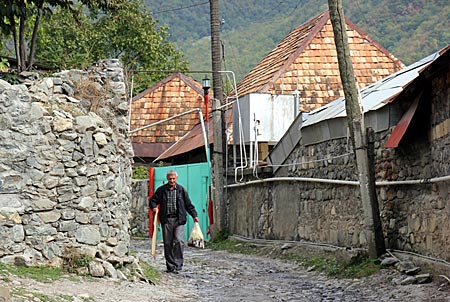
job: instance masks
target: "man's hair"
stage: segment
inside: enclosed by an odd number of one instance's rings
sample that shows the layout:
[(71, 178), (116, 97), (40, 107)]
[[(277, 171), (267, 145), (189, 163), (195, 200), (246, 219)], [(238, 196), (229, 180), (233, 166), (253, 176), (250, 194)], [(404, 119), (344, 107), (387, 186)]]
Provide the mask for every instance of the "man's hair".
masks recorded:
[(176, 175), (174, 176), (178, 177), (178, 175), (176, 171), (177, 170), (169, 170), (168, 172), (167, 170), (166, 176), (172, 175)]

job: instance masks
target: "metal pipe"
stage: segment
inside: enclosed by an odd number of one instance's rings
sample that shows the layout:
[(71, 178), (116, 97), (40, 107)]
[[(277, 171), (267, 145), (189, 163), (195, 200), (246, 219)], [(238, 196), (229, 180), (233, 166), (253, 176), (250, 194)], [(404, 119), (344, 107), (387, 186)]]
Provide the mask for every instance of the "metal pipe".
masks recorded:
[(199, 117), (201, 125), (203, 136), (205, 144), (206, 158), (208, 163), (210, 162), (209, 149), (209, 142), (207, 134), (207, 132), (205, 129), (205, 124), (203, 120), (202, 111), (199, 109), (198, 108)]
[[(267, 182), (286, 181), (292, 181), (309, 182), (334, 184), (347, 185), (359, 186), (359, 181), (336, 180), (332, 179), (311, 178), (297, 177), (273, 177), (275, 178), (260, 179), (241, 183), (231, 184), (227, 187), (237, 187), (247, 185)], [(406, 185), (423, 184), (428, 184), (446, 181), (450, 181), (450, 175), (446, 176), (427, 179), (412, 180), (398, 181), (384, 181), (376, 182), (376, 186)]]
[(235, 187), (247, 185), (267, 182), (286, 181), (293, 181), (312, 182), (325, 183), (336, 184), (351, 185), (358, 186), (360, 182), (356, 181), (337, 180), (327, 179), (314, 178), (292, 177), (275, 177), (277, 178), (272, 178), (262, 179), (245, 182), (233, 184), (228, 185), (228, 187)]

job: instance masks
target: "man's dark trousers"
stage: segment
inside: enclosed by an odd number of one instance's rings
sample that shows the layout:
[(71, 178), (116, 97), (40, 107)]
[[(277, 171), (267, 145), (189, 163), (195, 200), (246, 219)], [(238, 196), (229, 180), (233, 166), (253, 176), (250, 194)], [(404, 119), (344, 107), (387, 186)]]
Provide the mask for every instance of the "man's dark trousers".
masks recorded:
[(164, 246), (164, 251), (166, 262), (166, 266), (168, 271), (177, 271), (182, 269), (183, 263), (183, 255), (184, 243), (183, 241), (184, 225), (179, 225), (177, 218), (167, 218), (167, 223), (162, 225), (162, 230)]

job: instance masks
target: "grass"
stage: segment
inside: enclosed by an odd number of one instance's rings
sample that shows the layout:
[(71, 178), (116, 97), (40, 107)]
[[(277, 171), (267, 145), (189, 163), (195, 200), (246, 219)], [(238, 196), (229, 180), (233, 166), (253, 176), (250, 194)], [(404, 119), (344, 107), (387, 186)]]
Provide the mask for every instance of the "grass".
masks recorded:
[(0, 264), (0, 274), (7, 276), (8, 274), (12, 274), (21, 277), (28, 278), (44, 283), (49, 283), (62, 278), (63, 273), (61, 268), (57, 267), (35, 266), (30, 267), (10, 265)]
[(276, 246), (263, 246), (231, 239), (228, 238), (228, 234), (220, 234), (213, 239), (206, 243), (206, 247), (215, 250), (225, 250), (233, 253), (252, 254), (257, 254), (287, 261), (291, 261), (305, 268), (325, 273), (328, 277), (347, 278), (362, 278), (376, 273), (381, 269), (380, 265), (376, 263), (375, 259), (365, 258), (358, 259), (354, 262), (350, 263), (339, 262), (336, 258), (333, 253), (328, 252), (312, 253), (305, 253), (304, 251), (294, 248), (286, 250), (281, 250), (281, 248)]
[(235, 240), (229, 238), (229, 233), (221, 231), (218, 231), (212, 239), (205, 243), (205, 247), (214, 250), (226, 250), (230, 252), (236, 253), (247, 254), (256, 254), (258, 251), (257, 246), (253, 244), (239, 241)]
[(18, 297), (26, 299), (30, 299), (31, 297), (39, 299), (39, 301), (46, 302), (71, 302), (73, 301), (73, 297), (68, 295), (59, 294), (53, 295), (49, 295), (42, 293), (29, 291), (23, 288), (15, 288), (12, 290), (12, 294), (14, 297)]
[(158, 283), (161, 277), (161, 273), (156, 269), (152, 266), (146, 262), (142, 260), (140, 260), (140, 265), (143, 271), (144, 275), (145, 278), (151, 281), (156, 284)]

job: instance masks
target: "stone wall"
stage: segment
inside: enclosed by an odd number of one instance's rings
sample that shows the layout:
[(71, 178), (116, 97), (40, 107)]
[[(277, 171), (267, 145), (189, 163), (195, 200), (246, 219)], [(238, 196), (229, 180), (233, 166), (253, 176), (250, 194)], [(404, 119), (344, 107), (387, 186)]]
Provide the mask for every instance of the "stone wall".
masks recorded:
[(132, 180), (132, 199), (130, 208), (131, 214), (132, 219), (130, 220), (131, 234), (139, 236), (148, 236), (149, 229), (148, 208), (148, 180)]
[[(278, 239), (303, 240), (353, 247), (366, 247), (366, 242), (359, 186), (305, 182), (285, 181), (269, 182), (228, 188), (228, 211), (230, 232), (250, 237)], [(376, 168), (376, 181), (389, 181), (419, 179), (425, 179), (450, 175), (450, 109), (450, 73), (447, 68), (444, 72), (434, 74), (435, 78), (429, 82), (416, 114), (399, 146), (394, 149), (387, 149), (383, 146), (393, 129), (375, 134)], [(450, 180), (429, 184), (399, 185), (391, 186), (378, 186), (377, 191), (387, 248), (410, 251), (450, 261), (450, 201), (449, 190)], [(352, 149), (347, 139), (336, 139), (309, 146), (298, 145), (286, 161), (287, 166), (278, 171), (276, 176), (308, 177), (357, 181), (358, 177), (354, 154), (349, 154)], [(408, 98), (396, 100), (397, 104), (387, 105), (407, 108), (415, 98), (408, 95)]]
[(3, 262), (25, 262), (32, 265), (41, 264), (61, 265), (65, 256), (76, 251), (90, 256), (122, 263), (128, 254), (129, 242), (129, 212), (132, 158), (131, 144), (127, 136), (127, 103), (122, 69), (118, 60), (105, 60), (99, 62), (88, 71), (73, 70), (65, 71), (40, 79), (33, 73), (26, 74), (24, 84), (12, 85), (0, 80), (0, 257)]

